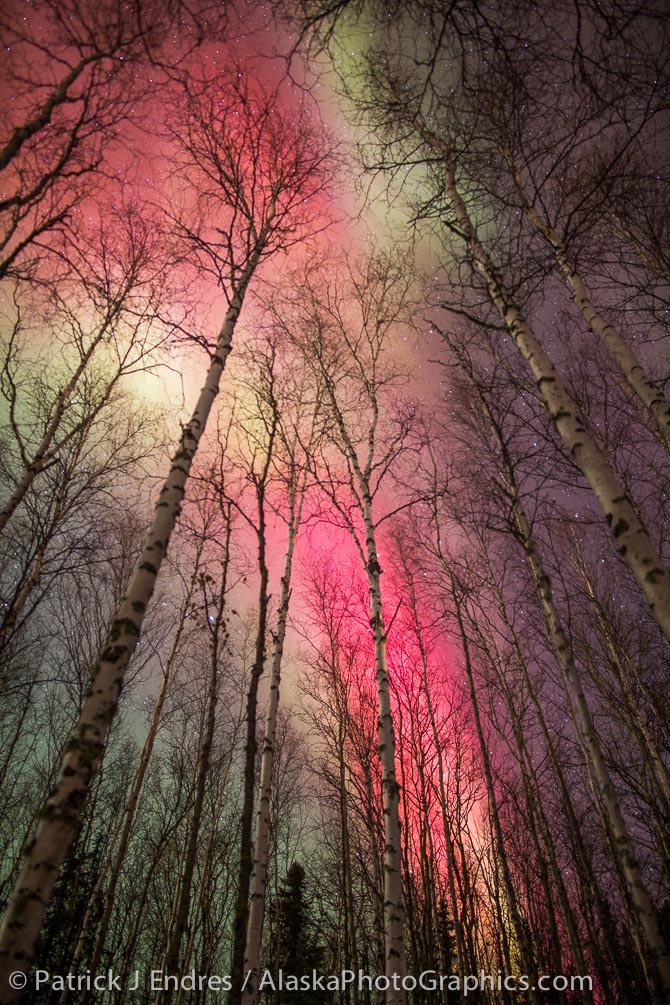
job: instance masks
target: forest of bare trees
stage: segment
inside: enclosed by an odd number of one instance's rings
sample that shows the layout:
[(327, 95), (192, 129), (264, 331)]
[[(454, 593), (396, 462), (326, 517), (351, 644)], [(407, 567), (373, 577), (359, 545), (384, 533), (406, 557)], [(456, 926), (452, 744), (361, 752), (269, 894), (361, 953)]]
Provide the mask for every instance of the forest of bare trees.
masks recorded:
[(670, 337), (669, 17), (661, 0), (448, 0), (129, 0), (10, 0), (1, 13), (3, 120), (0, 150), (0, 1004), (104, 1005), (430, 1005), (670, 1005)]

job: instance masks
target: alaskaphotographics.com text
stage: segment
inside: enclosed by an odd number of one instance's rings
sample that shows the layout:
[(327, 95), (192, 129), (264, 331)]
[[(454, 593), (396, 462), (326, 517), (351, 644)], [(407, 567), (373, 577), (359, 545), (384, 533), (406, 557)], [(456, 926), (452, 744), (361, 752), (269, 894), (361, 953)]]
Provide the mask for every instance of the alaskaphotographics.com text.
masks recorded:
[[(468, 975), (442, 974), (434, 970), (425, 970), (418, 974), (372, 975), (364, 972), (345, 969), (336, 973), (326, 974), (313, 970), (308, 973), (296, 974), (281, 970), (264, 969), (257, 976), (258, 990), (293, 992), (318, 991), (342, 991), (355, 986), (361, 991), (414, 990), (460, 992), (462, 996), (481, 991), (583, 991), (592, 989), (592, 978), (587, 975), (537, 975), (490, 973), (483, 971)], [(96, 992), (149, 990), (153, 991), (194, 991), (229, 992), (233, 985), (229, 974), (199, 974), (194, 970), (175, 976), (157, 968), (145, 972), (138, 969), (122, 975), (111, 968), (100, 973), (56, 974), (40, 968), (29, 974), (17, 971), (10, 976), (10, 985), (16, 989), (31, 987), (38, 991), (86, 990)], [(248, 971), (244, 977), (243, 989), (254, 979), (253, 971)]]

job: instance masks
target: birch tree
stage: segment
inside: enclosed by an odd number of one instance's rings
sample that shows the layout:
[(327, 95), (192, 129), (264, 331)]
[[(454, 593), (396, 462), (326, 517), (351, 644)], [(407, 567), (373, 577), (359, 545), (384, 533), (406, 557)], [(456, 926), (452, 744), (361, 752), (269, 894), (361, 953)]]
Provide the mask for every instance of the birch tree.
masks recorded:
[(559, 372), (524, 313), (486, 246), (467, 201), (474, 194), (466, 177), (459, 171), (458, 124), (445, 119), (432, 92), (422, 93), (406, 71), (390, 68), (387, 60), (371, 58), (368, 64), (369, 98), (360, 101), (374, 126), (378, 158), (374, 163), (379, 169), (405, 163), (430, 164), (436, 172), (439, 191), (430, 201), (431, 213), (437, 215), (447, 231), (455, 235), (466, 255), (466, 267), (474, 287), (483, 292), (526, 363), (562, 443), (591, 488), (612, 531), (619, 554), (635, 578), (663, 634), (670, 639), (670, 575), (634, 503), (625, 492), (605, 456), (589, 432), (576, 409)]
[(101, 757), (126, 670), (137, 643), (142, 624), (182, 501), (192, 462), (204, 432), (232, 343), (232, 337), (248, 287), (261, 261), (273, 253), (285, 249), (304, 236), (328, 176), (328, 151), (304, 119), (294, 118), (292, 128), (278, 114), (275, 100), (235, 76), (188, 89), (184, 103), (181, 162), (197, 191), (197, 211), (187, 224), (182, 217), (175, 225), (192, 243), (194, 254), (208, 260), (228, 305), (218, 335), (208, 347), (209, 363), (205, 382), (192, 414), (183, 430), (141, 551), (97, 665), (92, 669), (92, 685), (52, 794), (42, 810), (39, 828), (27, 852), (25, 865), (7, 912), (1, 938), (4, 977), (16, 969), (29, 969), (36, 940), (59, 867), (75, 834), (89, 787)]
[[(551, 576), (540, 555), (540, 545), (524, 500), (524, 491), (504, 428), (505, 423), (517, 421), (517, 439), (523, 427), (501, 391), (488, 388), (464, 345), (465, 340), (461, 332), (458, 339), (450, 335), (448, 340), (453, 356), (459, 361), (472, 397), (472, 406), (462, 403), (459, 424), (467, 423), (468, 407), (473, 409), (472, 428), (477, 427), (479, 412), (481, 443), (476, 447), (470, 438), (468, 454), (474, 449), (481, 458), (487, 450), (487, 434), (491, 439), (491, 452), (498, 470), (487, 495), (498, 512), (499, 533), (505, 533), (505, 512), (509, 513), (509, 531), (523, 550), (547, 628), (548, 641), (561, 666), (568, 707), (573, 709), (579, 747), (586, 758), (596, 791), (597, 805), (602, 801), (604, 825), (612, 836), (611, 847), (625, 878), (626, 898), (631, 900), (635, 914), (630, 920), (632, 931), (639, 924), (645, 933), (649, 949), (640, 946), (642, 970), (646, 969), (648, 957), (655, 976), (651, 976), (649, 991), (663, 1000), (666, 949), (657, 911), (644, 877), (634, 838), (622, 810), (601, 737), (594, 724), (594, 717), (573, 649), (570, 636), (564, 625), (553, 590)], [(536, 687), (529, 674), (522, 644), (506, 612), (506, 599), (498, 587), (497, 605), (515, 651), (513, 659), (523, 670), (525, 687), (541, 724), (546, 721)], [(553, 866), (551, 841), (544, 822), (540, 818), (538, 825), (546, 831), (538, 854), (547, 853), (547, 860), (554, 873), (559, 898), (568, 926), (573, 924), (559, 869)], [(481, 640), (482, 651), (486, 652), (488, 644), (483, 642), (483, 627), (490, 618), (481, 604), (471, 618), (470, 633)], [(487, 563), (492, 583), (497, 575), (482, 544), (479, 561), (482, 577)], [(509, 718), (514, 722), (521, 699), (515, 690)], [(542, 725), (545, 742), (554, 759), (554, 745), (546, 725)], [(491, 527), (492, 512), (478, 517), (481, 526)], [(475, 540), (482, 532), (470, 525), (467, 536)], [(579, 955), (578, 936), (573, 932), (570, 940)], [(559, 780), (563, 777), (560, 766), (555, 765)], [(503, 629), (497, 624), (494, 631), (498, 637)], [(489, 376), (488, 381), (493, 387), (497, 378)], [(495, 689), (507, 688), (504, 679)], [(541, 817), (543, 808), (539, 805), (535, 814)], [(526, 764), (525, 771), (533, 774), (530, 764)]]
[[(415, 221), (423, 216), (439, 221), (444, 237), (450, 236), (449, 256), (457, 246), (461, 276), (474, 292), (474, 313), (484, 314), (483, 301), (491, 305), (491, 323), (501, 322), (525, 361), (564, 446), (590, 486), (615, 537), (620, 555), (634, 576), (663, 634), (670, 639), (670, 576), (658, 548), (604, 454), (586, 428), (543, 341), (539, 339), (520, 302), (521, 277), (506, 277), (496, 258), (500, 235), (490, 236), (478, 221), (487, 202), (485, 162), (477, 163), (479, 122), (464, 109), (464, 98), (481, 61), (490, 61), (491, 53), (514, 69), (511, 54), (524, 48), (515, 34), (515, 8), (503, 5), (484, 11), (477, 5), (445, 9), (428, 1), (417, 11), (401, 3), (394, 5), (391, 17), (381, 23), (375, 4), (341, 4), (316, 7), (310, 21), (304, 6), (296, 5), (306, 32), (324, 30), (327, 42), (337, 48), (336, 24), (350, 14), (355, 24), (369, 15), (371, 41), (343, 86), (358, 114), (358, 121), (365, 131), (361, 149), (364, 166), (373, 174), (384, 173), (393, 197), (414, 198)], [(562, 13), (528, 8), (525, 28), (562, 79), (579, 69), (601, 107), (609, 108), (626, 89), (625, 57), (630, 57), (634, 81), (652, 86), (661, 61), (657, 48), (646, 61), (629, 24), (616, 14), (608, 21), (597, 5), (584, 4), (583, 14), (590, 27), (589, 44), (578, 19), (577, 26), (565, 24)], [(664, 31), (668, 28), (646, 9), (640, 13), (645, 23)], [(603, 57), (605, 68), (601, 78), (592, 70), (598, 65), (593, 53)], [(606, 42), (608, 36), (619, 43), (613, 56)], [(560, 46), (551, 43), (557, 37), (565, 37)]]
[(297, 361), (285, 353), (277, 360), (276, 346), (271, 343), (264, 351), (255, 352), (256, 366), (250, 369), (250, 376), (257, 372), (257, 394), (261, 407), (272, 415), (270, 426), (276, 425), (277, 448), (272, 462), (280, 478), (281, 491), (286, 493), (286, 499), (279, 502), (278, 510), (286, 524), (286, 542), (275, 625), (272, 635), (270, 662), (269, 694), (263, 736), (252, 869), (250, 880), (250, 898), (243, 969), (247, 977), (242, 999), (245, 1005), (255, 1005), (258, 999), (257, 985), (262, 934), (265, 912), (271, 817), (270, 813), (275, 762), (275, 751), (282, 665), (288, 620), (294, 554), (304, 507), (309, 458), (314, 448), (314, 434), (320, 402), (319, 394), (313, 395), (308, 375), (298, 367), (292, 374)]
[(343, 525), (352, 538), (366, 574), (372, 636), (374, 641), (379, 723), (379, 755), (382, 768), (385, 843), (384, 880), (385, 976), (399, 978), (386, 991), (389, 1005), (406, 1001), (401, 979), (406, 971), (398, 783), (396, 774), (395, 737), (386, 652), (386, 630), (382, 602), (377, 536), (390, 511), (379, 514), (381, 489), (400, 458), (410, 447), (413, 409), (398, 402), (393, 409), (386, 402), (403, 378), (390, 359), (389, 341), (394, 330), (406, 320), (410, 278), (405, 276), (404, 263), (372, 258), (349, 273), (345, 292), (331, 285), (321, 296), (314, 285), (303, 286), (303, 306), (281, 321), (288, 335), (294, 323), (300, 324), (299, 344), (317, 379), (323, 383), (324, 413), (327, 418), (332, 448), (323, 447), (314, 474), (334, 510), (332, 518)]
[[(185, 587), (185, 593), (177, 617), (176, 628), (170, 652), (165, 662), (161, 661), (162, 679), (147, 733), (131, 783), (125, 805), (112, 835), (110, 852), (99, 871), (87, 908), (82, 919), (69, 966), (69, 972), (76, 972), (84, 953), (86, 940), (90, 938), (95, 916), (102, 901), (102, 910), (92, 953), (88, 962), (89, 969), (97, 970), (104, 947), (115, 902), (116, 891), (128, 848), (142, 791), (162, 722), (165, 704), (170, 688), (174, 686), (175, 665), (183, 635), (187, 632), (186, 618), (196, 590), (201, 556), (197, 554), (193, 572)], [(58, 1005), (64, 1005), (70, 998), (69, 989), (65, 988), (61, 995)]]
[[(450, 912), (453, 920), (457, 970), (461, 977), (473, 970), (476, 961), (468, 955), (465, 934), (468, 928), (467, 914), (473, 907), (465, 898), (460, 903), (457, 888), (460, 871), (468, 868), (464, 859), (459, 862), (454, 833), (468, 823), (462, 819), (456, 820), (453, 805), (448, 788), (448, 770), (445, 763), (448, 758), (456, 724), (460, 718), (456, 697), (449, 694), (448, 682), (435, 680), (433, 662), (435, 658), (436, 632), (425, 624), (431, 604), (426, 591), (422, 590), (417, 572), (423, 565), (421, 551), (413, 548), (414, 529), (407, 525), (401, 525), (394, 534), (394, 564), (402, 589), (402, 595), (406, 610), (401, 612), (401, 645), (411, 647), (407, 657), (411, 667), (420, 669), (419, 681), (412, 680), (413, 689), (418, 693), (416, 697), (424, 702), (428, 721), (415, 740), (423, 752), (429, 738), (433, 747), (434, 766), (428, 774), (430, 788), (434, 790), (439, 806), (446, 862), (447, 886)], [(444, 714), (441, 709), (443, 700), (449, 702), (448, 714)], [(423, 825), (426, 831), (433, 830), (429, 820)], [(437, 836), (431, 833), (430, 840), (437, 843)]]
[[(259, 685), (265, 669), (270, 608), (268, 553), (268, 525), (271, 513), (269, 497), (272, 489), (280, 416), (275, 395), (276, 374), (272, 362), (268, 381), (261, 389), (246, 386), (253, 403), (250, 408), (243, 404), (237, 409), (237, 421), (244, 444), (236, 459), (237, 475), (241, 482), (234, 505), (245, 523), (255, 545), (258, 580), (258, 602), (252, 660), (248, 676), (245, 712), (245, 733), (239, 868), (234, 923), (231, 968), (231, 1001), (238, 1001), (242, 995), (244, 954), (249, 914), (249, 897), (253, 865), (253, 842), (252, 838), (257, 757), (257, 725)], [(270, 361), (275, 355), (274, 347), (269, 350)]]
[[(483, 68), (468, 87), (466, 101), (472, 104), (472, 115), (479, 121), (483, 138), (470, 156), (473, 162), (490, 152), (499, 171), (488, 170), (493, 189), (503, 205), (507, 198), (506, 182), (508, 178), (522, 212), (537, 235), (549, 246), (578, 311), (595, 336), (603, 341), (631, 389), (650, 414), (657, 428), (657, 434), (667, 448), (670, 428), (670, 408), (661, 387), (649, 377), (643, 355), (633, 341), (633, 334), (607, 318), (608, 310), (597, 304), (584, 271), (590, 267), (606, 267), (608, 257), (601, 235), (606, 218), (621, 201), (619, 178), (644, 168), (635, 152), (650, 146), (653, 155), (654, 138), (664, 101), (656, 78), (646, 83), (637, 79), (625, 88), (616, 78), (598, 102), (584, 82), (574, 81), (553, 121), (551, 130), (547, 130), (545, 58), (520, 57), (512, 51)], [(626, 270), (619, 268), (610, 278), (609, 289), (600, 293), (611, 300), (611, 294), (626, 278)], [(650, 343), (654, 332), (648, 330), (637, 341)], [(620, 51), (620, 41), (612, 46), (610, 60)], [(603, 77), (612, 71), (605, 65), (599, 70)], [(591, 247), (602, 260), (594, 263)], [(649, 267), (649, 254), (640, 256)]]

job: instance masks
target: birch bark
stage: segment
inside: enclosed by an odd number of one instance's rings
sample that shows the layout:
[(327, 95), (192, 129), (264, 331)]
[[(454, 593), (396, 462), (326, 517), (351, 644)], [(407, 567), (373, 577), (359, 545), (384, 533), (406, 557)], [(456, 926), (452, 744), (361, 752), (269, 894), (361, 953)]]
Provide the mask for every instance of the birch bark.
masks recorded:
[[(383, 614), (380, 581), (382, 570), (378, 559), (372, 485), (373, 476), (380, 480), (380, 468), (385, 472), (402, 448), (404, 433), (400, 434), (392, 449), (382, 460), (376, 455), (379, 418), (378, 388), (383, 384), (377, 365), (385, 332), (393, 321), (381, 313), (389, 310), (388, 304), (381, 305), (389, 292), (382, 283), (390, 281), (388, 273), (380, 284), (382, 289), (380, 305), (365, 302), (359, 286), (354, 294), (360, 298), (364, 328), (368, 324), (374, 331), (374, 335), (367, 331), (370, 370), (366, 374), (364, 353), (349, 342), (344, 328), (339, 329), (355, 360), (355, 374), (352, 378), (369, 407), (369, 425), (363, 437), (365, 457), (360, 461), (353, 437), (361, 435), (359, 428), (350, 428), (338, 397), (339, 380), (329, 361), (324, 357), (325, 343), (311, 347), (314, 352), (313, 364), (323, 380), (325, 394), (336, 432), (337, 448), (346, 462), (349, 490), (362, 521), (363, 542), (351, 518), (348, 507), (342, 505), (335, 486), (320, 482), (341, 517), (357, 548), (367, 579), (370, 626), (374, 648), (378, 719), (378, 751), (381, 773), (384, 828), (384, 935), (385, 975), (391, 981), (385, 996), (386, 1005), (405, 1005), (406, 995), (403, 982), (406, 974), (402, 872), (402, 852), (400, 835), (399, 790), (395, 766), (395, 738), (388, 673), (386, 631)], [(376, 307), (381, 307), (377, 326), (371, 319)], [(325, 334), (316, 320), (321, 337)]]
[[(374, 646), (378, 709), (378, 751), (382, 775), (382, 792), (384, 823), (384, 925), (385, 975), (394, 981), (385, 994), (387, 1005), (405, 1005), (406, 994), (401, 982), (406, 973), (406, 957), (404, 939), (404, 915), (402, 881), (402, 863), (399, 808), (399, 789), (395, 767), (395, 737), (391, 704), (387, 660), (386, 632), (383, 615), (380, 583), (381, 569), (378, 558), (370, 483), (370, 473), (373, 461), (374, 426), (370, 438), (370, 452), (365, 469), (361, 467), (335, 398), (332, 383), (326, 380), (326, 389), (331, 401), (348, 460), (359, 490), (366, 545), (360, 550), (367, 577), (370, 620)], [(354, 533), (357, 546), (361, 547)]]
[[(354, 543), (366, 575), (369, 621), (374, 649), (378, 721), (378, 752), (381, 774), (384, 829), (384, 973), (390, 984), (384, 995), (387, 1005), (405, 1005), (406, 954), (405, 949), (399, 788), (395, 766), (395, 739), (387, 660), (387, 643), (380, 583), (382, 571), (378, 556), (373, 501), (383, 479), (406, 448), (412, 418), (402, 413), (380, 413), (379, 393), (390, 394), (398, 375), (383, 354), (392, 328), (406, 319), (409, 285), (404, 263), (373, 255), (350, 270), (346, 301), (337, 287), (315, 289), (307, 275), (301, 283), (296, 326), (278, 315), (277, 322), (304, 355), (318, 384), (323, 384), (325, 429), (328, 445), (321, 453), (321, 465), (314, 464), (315, 477)], [(335, 474), (327, 447), (337, 450), (346, 470)]]
[(265, 669), (267, 646), (266, 638), (270, 597), (268, 592), (269, 574), (266, 556), (266, 490), (277, 427), (277, 418), (275, 414), (261, 473), (256, 476), (255, 483), (258, 523), (254, 528), (257, 535), (257, 560), (259, 573), (258, 614), (254, 662), (250, 672), (245, 711), (246, 729), (243, 778), (243, 801), (240, 826), (240, 852), (239, 877), (235, 909), (231, 971), (232, 988), (229, 997), (229, 1005), (237, 1005), (242, 996), (244, 960), (249, 912), (249, 897), (253, 860), (252, 834), (254, 807), (257, 743), (257, 711), (259, 683)]
[[(384, 907), (386, 976), (402, 979), (406, 973), (404, 937), (404, 915), (402, 890), (399, 791), (395, 768), (395, 740), (386, 653), (386, 634), (383, 616), (380, 586), (381, 570), (377, 556), (371, 500), (368, 489), (364, 494), (364, 519), (367, 555), (366, 572), (368, 583), (370, 610), (370, 621), (374, 642), (379, 721), (379, 755), (382, 771), (382, 783), (385, 843), (384, 866)], [(387, 992), (386, 1000), (389, 1005), (404, 1005), (407, 995), (402, 987), (392, 986)]]

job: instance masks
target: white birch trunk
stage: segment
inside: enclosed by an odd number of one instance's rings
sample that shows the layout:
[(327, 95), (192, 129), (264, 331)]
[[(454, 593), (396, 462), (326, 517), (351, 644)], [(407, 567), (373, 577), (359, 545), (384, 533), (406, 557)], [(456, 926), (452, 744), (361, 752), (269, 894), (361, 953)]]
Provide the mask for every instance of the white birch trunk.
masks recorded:
[[(401, 845), (399, 811), (399, 789), (395, 769), (395, 742), (386, 653), (386, 635), (381, 602), (380, 581), (381, 570), (377, 556), (371, 500), (367, 489), (363, 496), (367, 559), (366, 568), (370, 607), (370, 621), (374, 642), (379, 721), (379, 740), (378, 749), (382, 772), (382, 786), (385, 844), (384, 863), (384, 916), (385, 972), (387, 977), (401, 981), (406, 973), (406, 960), (404, 940), (404, 914), (401, 863)], [(386, 992), (386, 1005), (405, 1005), (407, 992), (400, 986), (392, 986)]]
[(300, 522), (304, 487), (300, 491), (300, 497), (296, 507), (294, 482), (289, 489), (289, 518), (287, 542), (281, 582), (280, 597), (276, 630), (273, 636), (269, 695), (261, 760), (261, 768), (251, 884), (249, 912), (247, 926), (244, 972), (251, 974), (242, 993), (242, 1005), (256, 1005), (258, 998), (258, 981), (260, 952), (266, 902), (267, 874), (270, 839), (270, 813), (275, 752), (276, 731), (280, 694), (281, 672), (290, 598), (293, 555)]
[(634, 576), (647, 601), (654, 617), (666, 638), (670, 641), (670, 575), (653, 545), (646, 529), (607, 461), (583, 425), (555, 368), (518, 306), (514, 303), (479, 238), (456, 184), (454, 163), (447, 145), (422, 129), (423, 137), (441, 152), (445, 168), (445, 187), (453, 206), (457, 220), (477, 269), (483, 277), (491, 298), (519, 351), (530, 367), (551, 418), (564, 444), (591, 487), (611, 528), (620, 555)]
[(386, 1005), (406, 1005), (406, 992), (402, 983), (407, 972), (404, 936), (404, 911), (402, 881), (402, 852), (400, 835), (399, 788), (395, 770), (395, 741), (386, 652), (386, 633), (383, 616), (380, 583), (381, 570), (377, 554), (370, 482), (374, 464), (375, 436), (378, 418), (378, 407), (373, 383), (365, 388), (372, 407), (372, 416), (367, 438), (367, 456), (365, 466), (361, 465), (338, 403), (333, 380), (320, 360), (321, 371), (325, 379), (325, 391), (333, 408), (333, 415), (342, 440), (340, 448), (348, 463), (353, 494), (358, 490), (357, 505), (361, 513), (365, 534), (364, 549), (351, 522), (345, 517), (348, 528), (354, 539), (366, 572), (370, 610), (370, 626), (373, 634), (378, 707), (378, 751), (381, 769), (385, 848), (384, 853), (384, 935), (385, 975), (391, 982), (385, 994)]
[[(121, 604), (117, 610), (99, 661), (93, 669), (90, 689), (85, 699), (79, 721), (64, 757), (54, 789), (42, 809), (39, 825), (25, 852), (25, 861), (8, 906), (0, 933), (0, 980), (7, 988), (9, 973), (16, 971), (28, 971), (34, 956), (37, 940), (59, 870), (75, 837), (90, 785), (99, 764), (117, 707), (126, 669), (137, 645), (145, 613), (179, 513), (192, 463), (220, 385), (221, 376), (232, 347), (232, 337), (248, 284), (258, 263), (264, 242), (259, 239), (234, 291), (217, 342), (204, 385), (191, 418), (182, 433), (179, 449), (173, 458), (140, 553)], [(18, 992), (9, 992), (5, 1002), (17, 1001)]]

